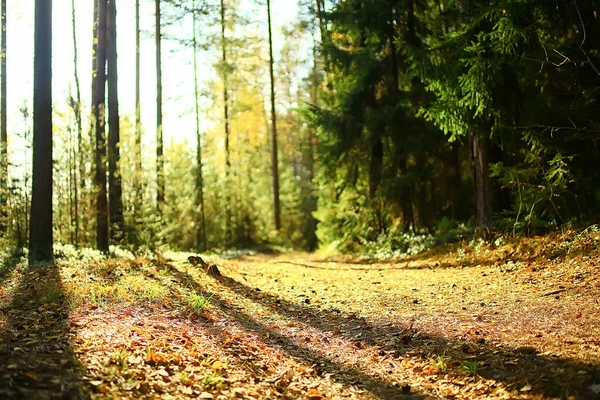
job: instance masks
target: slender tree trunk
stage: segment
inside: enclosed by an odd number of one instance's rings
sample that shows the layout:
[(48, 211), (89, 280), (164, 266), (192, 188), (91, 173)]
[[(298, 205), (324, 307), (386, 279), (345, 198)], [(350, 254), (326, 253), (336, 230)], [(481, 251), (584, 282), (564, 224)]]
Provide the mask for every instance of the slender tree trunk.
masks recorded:
[(230, 174), (231, 166), (230, 159), (229, 138), (230, 134), (229, 117), (228, 74), (226, 35), (225, 4), (223, 0), (221, 0), (221, 39), (222, 43), (223, 83), (224, 118), (225, 140), (224, 144), (225, 150), (225, 196), (226, 218), (226, 245), (230, 245), (232, 238), (232, 220), (231, 213)]
[[(317, 207), (317, 199), (314, 188), (315, 168), (315, 156), (317, 152), (317, 140), (315, 128), (311, 127), (308, 130), (308, 157), (307, 164), (309, 182), (308, 183), (309, 192), (308, 201), (308, 207), (309, 209), (306, 236), (308, 250), (312, 251), (316, 249), (318, 244), (318, 239), (316, 235), (317, 221), (313, 214)], [(318, 90), (319, 84), (317, 46), (316, 40), (313, 33), (313, 45), (312, 54), (313, 58), (312, 77), (310, 97), (310, 103), (317, 107), (319, 103), (318, 96)]]
[(0, 65), (0, 73), (1, 77), (0, 86), (0, 230), (6, 229), (7, 218), (8, 174), (8, 154), (7, 125), (7, 35), (6, 12), (6, 0), (1, 0), (1, 7), (0, 28), (1, 32)]
[(135, 94), (136, 98), (135, 102), (136, 110), (135, 137), (135, 154), (136, 170), (134, 182), (135, 193), (134, 204), (134, 218), (137, 225), (141, 212), (140, 208), (141, 208), (143, 192), (142, 177), (143, 172), (142, 167), (142, 135), (141, 112), (141, 66), (140, 47), (141, 43), (140, 38), (140, 0), (136, 0), (135, 4), (136, 22), (135, 32), (136, 50), (135, 80), (136, 84)]
[(164, 164), (163, 153), (163, 132), (162, 109), (162, 73), (161, 50), (161, 15), (160, 0), (155, 0), (155, 26), (156, 32), (155, 36), (156, 46), (156, 62), (157, 84), (157, 134), (156, 154), (157, 158), (156, 162), (157, 174), (157, 208), (159, 212), (162, 210), (162, 206), (164, 202), (165, 190)]
[(269, 64), (270, 78), (271, 110), (271, 160), (273, 201), (274, 223), (275, 230), (278, 231), (281, 229), (281, 218), (279, 188), (278, 154), (277, 137), (277, 132), (275, 98), (274, 64), (272, 37), (271, 12), (270, 0), (267, 0), (268, 33), (269, 41)]
[(194, 0), (193, 5), (193, 44), (194, 52), (193, 56), (194, 76), (195, 115), (196, 129), (197, 149), (196, 194), (197, 198), (196, 200), (199, 211), (199, 218), (197, 218), (196, 243), (197, 248), (201, 248), (203, 252), (207, 250), (204, 202), (202, 160), (202, 141), (200, 129), (199, 89), (198, 80), (197, 50), (196, 13), (196, 5)]
[(77, 142), (76, 149), (78, 158), (76, 162), (78, 165), (75, 174), (75, 183), (74, 187), (75, 191), (74, 205), (75, 217), (75, 230), (74, 237), (75, 247), (79, 246), (80, 239), (79, 236), (79, 218), (80, 197), (85, 185), (85, 166), (83, 146), (83, 131), (81, 107), (81, 92), (78, 68), (78, 52), (76, 28), (76, 17), (75, 0), (71, 0), (72, 12), (72, 33), (74, 56), (73, 62), (74, 68), (74, 73), (76, 96), (73, 108), (75, 114), (75, 118), (77, 133)]
[[(94, 215), (97, 221), (96, 208), (96, 202), (97, 196), (95, 178), (96, 134), (96, 111), (95, 98), (97, 90), (97, 60), (98, 18), (99, 0), (93, 0), (93, 18), (92, 62), (92, 69), (91, 96), (91, 112), (89, 138), (89, 147), (91, 152), (93, 152), (93, 156), (90, 162), (89, 173), (90, 178), (93, 179), (88, 193), (88, 202), (86, 202), (90, 215)], [(84, 230), (86, 237), (86, 242), (92, 245), (92, 233)], [(87, 218), (88, 223), (92, 223), (92, 217), (82, 216), (82, 218)]]
[(477, 227), (487, 228), (491, 224), (493, 211), (494, 198), (494, 191), (489, 172), (490, 148), (489, 138), (471, 131), (469, 135), (469, 141), (473, 166), (474, 189), (475, 197), (475, 217), (474, 226)]
[(108, 251), (109, 245), (109, 234), (106, 167), (105, 161), (106, 153), (105, 122), (105, 107), (106, 57), (107, 5), (107, 0), (98, 0), (98, 19), (96, 53), (96, 57), (95, 92), (93, 105), (95, 120), (95, 136), (96, 140), (95, 153), (95, 182), (97, 194), (96, 201), (96, 216), (97, 220), (96, 229), (96, 238), (97, 248), (101, 251)]
[(123, 224), (122, 183), (119, 165), (120, 161), (120, 127), (118, 93), (118, 74), (117, 51), (116, 6), (116, 0), (109, 0), (107, 14), (107, 51), (108, 85), (109, 121), (108, 154), (109, 206), (110, 238), (113, 243), (117, 243), (121, 241), (123, 237), (124, 228)]
[(30, 265), (38, 261), (53, 261), (53, 253), (52, 222), (53, 218), (52, 189), (53, 174), (52, 161), (52, 0), (36, 0), (35, 5), (34, 67), (34, 105), (33, 170), (30, 237), (29, 248), (29, 259)]

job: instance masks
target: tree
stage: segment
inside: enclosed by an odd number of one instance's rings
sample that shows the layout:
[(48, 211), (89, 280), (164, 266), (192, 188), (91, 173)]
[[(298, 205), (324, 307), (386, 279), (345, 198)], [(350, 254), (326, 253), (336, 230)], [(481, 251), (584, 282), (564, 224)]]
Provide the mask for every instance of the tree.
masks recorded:
[(221, 40), (222, 56), (222, 65), (223, 97), (224, 130), (225, 136), (224, 140), (225, 154), (225, 187), (226, 197), (225, 201), (226, 213), (226, 243), (230, 243), (232, 236), (231, 206), (230, 187), (230, 174), (231, 170), (230, 151), (230, 139), (229, 94), (228, 82), (229, 68), (227, 60), (226, 21), (226, 15), (225, 0), (221, 0), (220, 3)]
[[(71, 98), (71, 106), (75, 115), (76, 128), (77, 132), (77, 138), (78, 168), (74, 173), (74, 215), (75, 226), (74, 231), (74, 241), (75, 246), (79, 246), (79, 229), (80, 189), (82, 192), (85, 185), (85, 167), (83, 145), (83, 131), (81, 105), (81, 92), (78, 68), (78, 50), (76, 24), (76, 15), (75, 0), (71, 0), (72, 14), (72, 33), (74, 57), (73, 60), (75, 87), (75, 99)], [(77, 179), (77, 172), (79, 175), (79, 183)]]
[(4, 227), (6, 222), (7, 214), (8, 176), (8, 145), (7, 122), (7, 47), (6, 0), (1, 0), (0, 8), (1, 6), (0, 25), (1, 35), (0, 39), (1, 43), (0, 52), (0, 74), (1, 78), (0, 85), (0, 227)]
[(35, 4), (34, 71), (34, 111), (33, 164), (32, 198), (31, 207), (29, 253), (29, 260), (30, 264), (41, 261), (53, 261), (52, 214), (52, 178), (53, 174), (52, 155), (52, 0), (36, 0)]
[(157, 141), (156, 148), (157, 188), (157, 206), (159, 213), (164, 202), (165, 181), (164, 174), (163, 145), (162, 100), (162, 72), (161, 49), (161, 13), (160, 0), (155, 0), (155, 33), (156, 51), (157, 97), (156, 101), (157, 107), (157, 118), (156, 137)]
[(92, 104), (95, 120), (95, 174), (96, 196), (96, 244), (99, 251), (108, 251), (109, 247), (109, 232), (108, 209), (106, 168), (105, 159), (106, 155), (105, 132), (105, 103), (106, 61), (107, 51), (106, 47), (107, 29), (107, 0), (98, 0), (96, 38), (95, 42), (96, 48), (96, 60), (93, 83), (94, 89), (93, 104)]
[(271, 158), (272, 180), (273, 201), (274, 227), (277, 232), (281, 229), (281, 218), (279, 188), (278, 154), (277, 139), (277, 117), (275, 103), (275, 89), (274, 66), (271, 18), (271, 9), (270, 0), (267, 0), (268, 42), (269, 40), (269, 60), (270, 82), (271, 121)]
[(120, 156), (120, 126), (118, 92), (118, 74), (117, 51), (116, 8), (116, 0), (109, 0), (107, 14), (107, 51), (108, 85), (109, 121), (108, 152), (108, 173), (109, 195), (109, 206), (110, 238), (114, 243), (118, 243), (122, 238), (124, 226), (122, 196), (122, 190), (121, 175), (119, 170)]
[(197, 229), (196, 230), (196, 247), (205, 251), (207, 250), (205, 213), (204, 198), (204, 182), (202, 169), (203, 165), (202, 156), (202, 140), (200, 128), (199, 90), (198, 77), (197, 50), (198, 48), (196, 27), (197, 19), (196, 5), (194, 0), (192, 4), (193, 9), (192, 14), (193, 22), (192, 26), (193, 32), (193, 55), (194, 77), (195, 120), (196, 126), (196, 143), (197, 147), (196, 162), (196, 193), (197, 211), (199, 216), (196, 220)]
[(136, 20), (135, 25), (136, 60), (135, 69), (135, 111), (135, 155), (136, 173), (134, 179), (134, 189), (135, 193), (134, 202), (134, 215), (139, 218), (142, 199), (143, 186), (142, 183), (142, 134), (141, 111), (141, 81), (140, 34), (140, 0), (136, 0), (135, 5), (135, 15)]

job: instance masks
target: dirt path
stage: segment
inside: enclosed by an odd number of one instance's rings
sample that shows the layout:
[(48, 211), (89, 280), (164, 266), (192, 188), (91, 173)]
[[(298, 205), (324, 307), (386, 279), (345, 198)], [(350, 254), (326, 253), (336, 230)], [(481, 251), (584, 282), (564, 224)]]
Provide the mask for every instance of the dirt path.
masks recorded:
[(3, 277), (0, 286), (1, 367), (0, 398), (104, 398), (161, 399), (197, 398), (378, 399), (478, 398), (525, 399), (552, 398), (594, 399), (600, 397), (600, 289), (599, 252), (595, 246), (569, 254), (535, 253), (522, 245), (518, 251), (507, 248), (466, 252), (452, 248), (397, 262), (358, 262), (351, 260), (323, 260), (307, 254), (255, 255), (234, 258), (207, 258), (221, 271), (222, 277), (213, 277), (187, 261), (187, 254), (173, 254), (157, 259), (64, 262), (56, 269), (28, 274), (18, 269)]

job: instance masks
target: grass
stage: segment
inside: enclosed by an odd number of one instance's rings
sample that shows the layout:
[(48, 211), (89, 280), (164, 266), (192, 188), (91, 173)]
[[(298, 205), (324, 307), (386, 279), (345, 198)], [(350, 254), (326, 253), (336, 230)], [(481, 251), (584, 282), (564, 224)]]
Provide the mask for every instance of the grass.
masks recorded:
[(211, 374), (213, 375), (208, 375), (202, 378), (202, 384), (205, 388), (209, 390), (213, 390), (217, 389), (223, 384), (224, 380), (224, 379), (221, 375), (217, 374)]
[(206, 310), (210, 305), (210, 298), (206, 298), (205, 296), (196, 294), (191, 294), (187, 301), (187, 306), (189, 310), (193, 313), (197, 314), (202, 312)]
[(44, 303), (51, 304), (56, 302), (60, 299), (61, 299), (63, 295), (63, 291), (61, 289), (57, 288), (49, 288), (44, 295), (43, 298)]
[(73, 304), (79, 304), (88, 303), (92, 305), (100, 306), (114, 302), (129, 304), (143, 302), (148, 302), (153, 303), (167, 300), (170, 294), (168, 288), (158, 281), (151, 280), (142, 275), (129, 272), (131, 273), (113, 281), (109, 280), (104, 281), (97, 279), (84, 284), (70, 285), (65, 287), (68, 297)]
[(447, 365), (443, 357), (444, 356), (438, 355), (432, 362), (433, 366), (438, 370), (443, 373), (446, 373), (447, 369)]
[(465, 371), (470, 375), (474, 375), (472, 376), (478, 375), (481, 368), (480, 363), (476, 360), (470, 360), (465, 362), (464, 362), (462, 366)]

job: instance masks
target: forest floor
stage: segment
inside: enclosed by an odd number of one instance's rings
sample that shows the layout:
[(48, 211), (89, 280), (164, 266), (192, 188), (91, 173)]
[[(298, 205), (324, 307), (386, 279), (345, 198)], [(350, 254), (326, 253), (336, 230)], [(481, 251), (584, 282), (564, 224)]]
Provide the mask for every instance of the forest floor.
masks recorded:
[(181, 399), (266, 399), (417, 399), (444, 398), (481, 399), (600, 398), (600, 234), (594, 229), (505, 242), (462, 242), (438, 247), (419, 255), (391, 261), (365, 260), (345, 257), (324, 259), (311, 254), (238, 254), (234, 257), (207, 257), (207, 261), (216, 264), (222, 276), (214, 276), (188, 262), (188, 254), (166, 254), (161, 258), (57, 259), (57, 266), (29, 270), (23, 266), (5, 266), (0, 278), (0, 398), (35, 399)]

